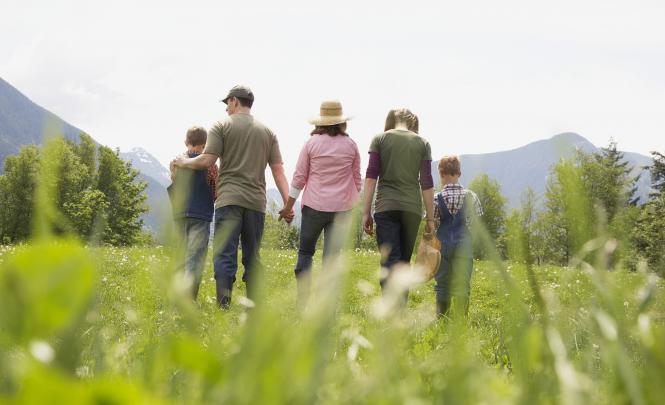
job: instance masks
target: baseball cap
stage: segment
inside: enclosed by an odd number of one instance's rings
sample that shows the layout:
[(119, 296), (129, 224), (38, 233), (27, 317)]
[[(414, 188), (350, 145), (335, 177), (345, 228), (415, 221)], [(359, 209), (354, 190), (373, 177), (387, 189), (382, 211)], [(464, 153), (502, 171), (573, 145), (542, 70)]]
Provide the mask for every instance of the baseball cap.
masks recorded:
[(225, 98), (220, 100), (226, 104), (229, 98), (232, 97), (243, 98), (252, 101), (255, 99), (253, 93), (249, 87), (242, 85), (236, 85), (230, 90)]

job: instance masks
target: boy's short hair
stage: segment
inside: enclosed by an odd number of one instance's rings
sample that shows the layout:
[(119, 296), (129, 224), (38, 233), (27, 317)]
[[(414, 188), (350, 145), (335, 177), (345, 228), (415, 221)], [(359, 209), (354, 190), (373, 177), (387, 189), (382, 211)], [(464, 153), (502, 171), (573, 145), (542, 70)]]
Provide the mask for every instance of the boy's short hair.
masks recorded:
[(207, 131), (202, 127), (196, 126), (192, 126), (194, 127), (189, 128), (186, 135), (186, 144), (194, 146), (205, 145), (207, 140)]
[(440, 175), (449, 175), (453, 176), (457, 175), (461, 175), (461, 166), (460, 161), (458, 156), (454, 155), (444, 156), (439, 160), (438, 167)]

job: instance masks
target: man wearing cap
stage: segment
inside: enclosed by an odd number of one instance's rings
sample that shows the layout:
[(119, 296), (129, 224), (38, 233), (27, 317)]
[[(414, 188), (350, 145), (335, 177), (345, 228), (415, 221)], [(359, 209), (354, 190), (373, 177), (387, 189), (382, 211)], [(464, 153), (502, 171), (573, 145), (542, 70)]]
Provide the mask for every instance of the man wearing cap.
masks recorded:
[[(273, 177), (284, 203), (288, 201), (288, 182), (285, 176), (282, 159), (277, 138), (271, 130), (256, 120), (251, 114), (254, 97), (253, 92), (247, 86), (234, 86), (222, 101), (227, 105), (228, 118), (215, 124), (209, 131), (207, 142), (202, 154), (194, 158), (178, 157), (175, 161), (176, 166), (203, 170), (220, 159), (220, 164), (215, 205), (214, 270), (216, 282), (217, 303), (224, 309), (228, 309), (231, 302), (231, 294), (238, 267), (237, 257), (239, 244), (242, 243), (243, 280), (246, 284), (248, 298), (255, 299), (255, 278), (261, 271), (259, 250), (263, 232), (266, 204), (266, 191), (265, 172), (266, 166), (270, 165)], [(289, 223), (293, 218), (293, 212), (286, 218)]]

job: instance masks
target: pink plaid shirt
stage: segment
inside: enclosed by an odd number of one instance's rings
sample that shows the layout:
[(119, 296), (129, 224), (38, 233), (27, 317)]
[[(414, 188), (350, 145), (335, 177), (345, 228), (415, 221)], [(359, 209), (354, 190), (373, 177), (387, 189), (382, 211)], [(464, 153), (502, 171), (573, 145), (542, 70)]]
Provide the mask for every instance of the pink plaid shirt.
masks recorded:
[(330, 212), (337, 212), (350, 210), (357, 202), (361, 186), (360, 163), (360, 157), (357, 145), (349, 136), (312, 135), (301, 150), (291, 185), (289, 196), (297, 199), (303, 189), (302, 204), (319, 211)]

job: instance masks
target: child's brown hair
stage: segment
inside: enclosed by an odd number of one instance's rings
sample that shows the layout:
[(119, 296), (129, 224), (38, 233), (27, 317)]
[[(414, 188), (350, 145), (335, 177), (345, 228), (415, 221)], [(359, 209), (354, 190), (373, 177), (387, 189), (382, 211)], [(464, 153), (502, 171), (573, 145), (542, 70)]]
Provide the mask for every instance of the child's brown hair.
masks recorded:
[(196, 146), (205, 145), (207, 140), (207, 131), (202, 127), (196, 126), (192, 126), (194, 127), (189, 128), (187, 132), (185, 141), (187, 145)]
[(449, 175), (453, 176), (457, 175), (461, 175), (461, 166), (460, 161), (458, 156), (454, 155), (444, 156), (439, 160), (438, 167), (440, 175)]

